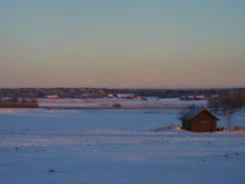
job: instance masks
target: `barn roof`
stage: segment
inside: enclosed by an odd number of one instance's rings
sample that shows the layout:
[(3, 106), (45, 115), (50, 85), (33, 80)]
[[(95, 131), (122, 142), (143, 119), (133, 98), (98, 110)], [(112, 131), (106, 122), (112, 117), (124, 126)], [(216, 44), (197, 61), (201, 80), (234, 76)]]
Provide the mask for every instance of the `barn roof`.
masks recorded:
[(190, 120), (197, 116), (199, 114), (204, 111), (206, 111), (211, 114), (215, 119), (216, 117), (216, 120), (219, 120), (219, 118), (214, 114), (206, 108), (202, 108), (204, 109), (194, 109), (189, 111), (182, 116), (182, 119), (185, 120)]

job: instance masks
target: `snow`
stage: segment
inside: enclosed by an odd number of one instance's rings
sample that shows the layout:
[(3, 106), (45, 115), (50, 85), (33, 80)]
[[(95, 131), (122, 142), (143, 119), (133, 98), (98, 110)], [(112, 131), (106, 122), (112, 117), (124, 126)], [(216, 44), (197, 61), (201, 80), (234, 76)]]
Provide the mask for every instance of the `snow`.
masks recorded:
[(117, 103), (119, 103), (123, 105), (165, 105), (186, 106), (195, 105), (200, 106), (204, 106), (208, 103), (207, 102), (206, 100), (198, 101), (188, 101), (180, 100), (177, 98), (164, 98), (160, 99), (155, 97), (151, 97), (147, 98), (147, 101), (144, 101), (139, 98), (140, 99), (130, 99), (110, 98), (106, 98), (76, 99), (67, 99), (69, 98), (63, 99), (43, 99), (39, 98), (38, 101), (40, 107), (60, 107), (58, 106), (67, 107), (88, 107), (102, 105), (111, 105)]
[[(36, 109), (0, 109), (0, 184), (28, 184), (32, 183), (39, 184), (78, 184), (82, 183), (91, 184), (103, 183), (110, 184), (120, 183), (127, 184), (194, 183), (204, 184), (209, 183), (230, 183), (243, 184), (245, 180), (245, 131), (240, 132), (194, 133), (176, 129), (166, 129), (160, 132), (151, 132), (154, 128), (174, 126), (181, 126), (178, 117), (179, 109), (144, 110), (140, 109), (128, 110), (124, 109), (116, 110), (58, 110)], [(245, 126), (245, 109), (234, 114), (233, 121), (241, 126)], [(220, 127), (224, 118), (219, 116), (222, 120), (218, 123)]]

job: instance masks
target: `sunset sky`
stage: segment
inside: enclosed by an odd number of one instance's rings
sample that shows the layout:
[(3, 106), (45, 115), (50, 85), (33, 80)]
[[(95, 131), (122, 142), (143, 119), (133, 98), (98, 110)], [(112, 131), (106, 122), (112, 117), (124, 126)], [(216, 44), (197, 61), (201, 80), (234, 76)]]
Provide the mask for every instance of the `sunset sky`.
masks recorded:
[(0, 88), (11, 87), (81, 87), (156, 88), (191, 88), (234, 87), (245, 87), (245, 0), (239, 0), (0, 0)]

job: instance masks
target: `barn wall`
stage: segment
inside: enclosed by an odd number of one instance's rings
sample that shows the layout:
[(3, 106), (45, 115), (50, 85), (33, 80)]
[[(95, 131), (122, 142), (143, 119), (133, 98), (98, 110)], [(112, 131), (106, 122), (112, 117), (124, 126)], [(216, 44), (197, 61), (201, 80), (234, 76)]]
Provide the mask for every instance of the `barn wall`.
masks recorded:
[(182, 129), (186, 129), (185, 122), (185, 120), (182, 120)]
[(187, 120), (182, 120), (182, 128), (188, 130), (190, 130), (189, 121)]
[(191, 120), (191, 131), (196, 132), (212, 132), (216, 131), (217, 127), (217, 122), (216, 118), (213, 117), (209, 112), (205, 111), (202, 112), (197, 116)]

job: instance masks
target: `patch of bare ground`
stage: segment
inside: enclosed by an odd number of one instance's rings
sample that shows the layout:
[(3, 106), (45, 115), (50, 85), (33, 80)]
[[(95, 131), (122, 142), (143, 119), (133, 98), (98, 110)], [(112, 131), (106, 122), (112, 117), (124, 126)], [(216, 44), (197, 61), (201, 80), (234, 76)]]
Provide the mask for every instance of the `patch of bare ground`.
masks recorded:
[(27, 102), (0, 102), (0, 108), (39, 108), (39, 105), (37, 103)]

